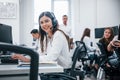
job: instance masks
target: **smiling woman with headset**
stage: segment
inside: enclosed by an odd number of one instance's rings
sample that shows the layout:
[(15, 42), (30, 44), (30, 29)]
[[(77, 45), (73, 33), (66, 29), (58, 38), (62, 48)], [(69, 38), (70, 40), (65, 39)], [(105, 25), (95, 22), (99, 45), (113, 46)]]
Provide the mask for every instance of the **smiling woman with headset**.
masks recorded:
[[(51, 61), (55, 61), (60, 65), (65, 68), (70, 68), (71, 66), (71, 56), (69, 50), (69, 41), (68, 37), (69, 38), (63, 31), (58, 29), (58, 22), (55, 16), (54, 17), (54, 13), (46, 11), (47, 12), (42, 12), (39, 17), (39, 31), (41, 35), (40, 42), (41, 50), (42, 52), (46, 51), (47, 55), (44, 55), (40, 56), (39, 61), (42, 62)], [(19, 59), (23, 61), (28, 62), (31, 60), (29, 59), (24, 57), (19, 55), (19, 56), (16, 55), (12, 57), (15, 59)]]
[(47, 51), (48, 52), (47, 55), (42, 56), (40, 57), (40, 61), (57, 61), (57, 63), (65, 68), (69, 68), (71, 65), (71, 59), (69, 51), (69, 43), (67, 35), (64, 35), (66, 34), (62, 31), (58, 29), (58, 20), (57, 22), (55, 15), (54, 17), (54, 13), (50, 12), (43, 12), (39, 17), (39, 28), (41, 36), (41, 41), (40, 39), (41, 45), (41, 49), (43, 52), (44, 48), (45, 45), (47, 45), (43, 43), (45, 42), (43, 42), (45, 36), (48, 38), (45, 38), (47, 42), (48, 40), (47, 40), (49, 37), (49, 42), (48, 41)]

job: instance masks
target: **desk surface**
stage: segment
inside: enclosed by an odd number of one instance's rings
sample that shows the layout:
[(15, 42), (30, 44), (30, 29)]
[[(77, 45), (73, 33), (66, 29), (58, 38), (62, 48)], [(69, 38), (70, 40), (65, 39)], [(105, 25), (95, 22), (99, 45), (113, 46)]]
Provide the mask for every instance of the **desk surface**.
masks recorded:
[[(15, 74), (28, 74), (30, 70), (30, 67), (18, 67), (18, 65), (0, 65), (0, 75), (4, 75)], [(63, 72), (63, 67), (59, 66), (60, 65), (57, 65), (53, 66), (40, 66), (39, 69), (39, 73), (43, 73), (56, 72)]]

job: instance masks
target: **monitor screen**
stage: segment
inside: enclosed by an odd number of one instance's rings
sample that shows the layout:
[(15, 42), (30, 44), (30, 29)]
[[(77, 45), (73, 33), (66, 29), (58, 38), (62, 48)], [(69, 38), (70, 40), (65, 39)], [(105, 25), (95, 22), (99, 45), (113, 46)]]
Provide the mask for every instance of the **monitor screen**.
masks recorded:
[[(0, 42), (3, 42), (12, 44), (12, 27), (8, 25), (2, 24), (0, 24)], [(11, 58), (11, 54), (12, 52), (4, 50), (1, 51), (0, 49), (0, 55), (2, 58), (1, 59), (1, 63), (8, 63), (6, 64), (11, 63), (13, 64), (14, 62), (15, 64), (18, 63), (18, 60), (15, 60)]]
[(95, 28), (95, 38), (101, 38), (103, 36), (104, 32), (104, 28)]
[(12, 45), (12, 27), (8, 25), (2, 24), (0, 24), (0, 42), (11, 43)]
[[(105, 27), (103, 28), (95, 28), (95, 38), (102, 38), (103, 36)], [(116, 35), (118, 34), (118, 26), (113, 26), (112, 29), (113, 27), (114, 35)]]

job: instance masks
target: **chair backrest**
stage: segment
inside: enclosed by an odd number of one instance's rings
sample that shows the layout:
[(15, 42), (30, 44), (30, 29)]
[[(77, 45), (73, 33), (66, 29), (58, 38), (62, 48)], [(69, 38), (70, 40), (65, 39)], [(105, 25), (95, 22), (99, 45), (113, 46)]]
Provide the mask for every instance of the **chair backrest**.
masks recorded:
[(75, 41), (76, 46), (79, 46), (81, 41)]
[(106, 62), (108, 58), (107, 59), (107, 54), (102, 44), (103, 43), (96, 43), (101, 53), (99, 57), (98, 56), (99, 60), (99, 66), (103, 66)]
[(86, 50), (84, 46), (84, 43), (80, 41), (79, 46), (77, 46), (75, 50), (73, 55), (72, 60), (73, 61), (71, 69), (71, 74), (70, 72), (71, 75), (75, 73), (74, 72), (76, 65), (77, 61), (78, 61), (84, 57), (86, 56)]
[(76, 41), (75, 43), (77, 47), (81, 47), (81, 51), (79, 55), (80, 55), (79, 58), (80, 59), (85, 58), (85, 57), (87, 54), (87, 49), (84, 42), (82, 41)]
[(96, 43), (101, 52), (101, 54), (106, 54), (105, 50), (102, 44), (103, 43), (98, 43), (100, 42)]
[(38, 80), (38, 65), (39, 67), (38, 63), (39, 59), (38, 53), (33, 50), (29, 48), (24, 47), (15, 45), (5, 43), (1, 43), (0, 41), (0, 51), (4, 51), (2, 50), (7, 51), (9, 51), (22, 54), (26, 54), (30, 56), (31, 57), (30, 70), (30, 78), (28, 79), (33, 80)]
[(75, 41), (76, 46), (82, 46), (82, 50), (86, 51), (87, 53), (87, 49), (84, 42), (82, 41)]

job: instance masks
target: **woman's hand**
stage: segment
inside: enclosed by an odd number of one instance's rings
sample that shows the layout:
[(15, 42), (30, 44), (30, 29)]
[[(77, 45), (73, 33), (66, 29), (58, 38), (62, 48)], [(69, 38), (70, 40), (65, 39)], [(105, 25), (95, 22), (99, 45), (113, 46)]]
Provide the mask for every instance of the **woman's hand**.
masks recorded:
[(120, 41), (118, 40), (114, 41), (113, 42), (113, 46), (116, 47), (120, 47)]
[(27, 58), (21, 54), (13, 54), (12, 57), (13, 59), (17, 59), (22, 61), (25, 62), (30, 62), (30, 60), (31, 59)]
[(113, 41), (111, 41), (107, 47), (108, 52), (109, 51), (113, 51), (114, 50), (113, 45)]
[(12, 59), (21, 59), (22, 57), (22, 55), (20, 54), (13, 54), (12, 57)]
[(107, 62), (106, 65), (107, 67), (111, 67)]

